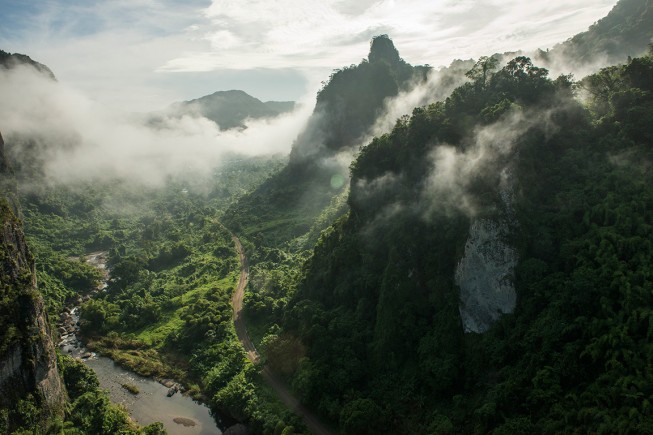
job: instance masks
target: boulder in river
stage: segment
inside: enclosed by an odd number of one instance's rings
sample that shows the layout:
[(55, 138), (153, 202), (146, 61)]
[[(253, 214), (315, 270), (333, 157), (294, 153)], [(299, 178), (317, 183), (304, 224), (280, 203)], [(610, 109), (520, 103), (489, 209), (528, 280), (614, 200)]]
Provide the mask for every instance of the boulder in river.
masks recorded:
[(176, 417), (172, 420), (176, 423), (184, 426), (185, 427), (192, 427), (196, 425), (196, 423), (194, 420), (184, 417)]
[(175, 384), (174, 380), (170, 379), (163, 379), (159, 381), (162, 385), (168, 388), (172, 388)]

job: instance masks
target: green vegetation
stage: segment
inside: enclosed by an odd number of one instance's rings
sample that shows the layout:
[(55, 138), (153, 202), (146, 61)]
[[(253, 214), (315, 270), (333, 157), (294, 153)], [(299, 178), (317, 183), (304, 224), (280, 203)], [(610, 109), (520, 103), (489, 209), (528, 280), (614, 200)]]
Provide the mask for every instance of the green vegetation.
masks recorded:
[[(415, 84), (425, 81), (429, 68), (422, 66), (412, 66), (401, 59), (391, 40), (384, 34), (373, 39), (368, 59), (364, 59), (358, 64), (334, 71), (318, 94), (316, 108), (306, 127), (300, 134), (293, 146), (288, 165), (232, 205), (225, 214), (224, 224), (254, 245), (256, 251), (267, 248), (280, 248), (293, 253), (303, 249), (312, 249), (312, 244), (284, 247), (286, 243), (306, 235), (312, 229), (310, 241), (314, 242), (319, 234), (332, 220), (323, 220), (316, 232), (315, 224), (324, 210), (330, 207), (333, 197), (343, 193), (348, 170), (336, 159), (339, 152), (353, 152), (364, 138), (384, 108), (384, 101)], [(342, 183), (331, 183), (336, 176)]]
[[(0, 253), (0, 278), (1, 285), (0, 326), (3, 332), (0, 348), (3, 361), (2, 398), (3, 406), (0, 412), (0, 432), (22, 434), (52, 434), (56, 433), (77, 434), (161, 434), (165, 433), (161, 424), (154, 424), (140, 428), (131, 421), (127, 412), (121, 407), (110, 403), (107, 394), (99, 389), (99, 383), (93, 371), (80, 362), (66, 356), (56, 356), (47, 330), (42, 299), (34, 284), (33, 260), (23, 239), (22, 226), (6, 198), (0, 197), (0, 221), (3, 229)], [(95, 273), (80, 263), (69, 264), (56, 255), (51, 262), (62, 265), (58, 270), (71, 272), (55, 277), (70, 286), (93, 285), (97, 279)], [(15, 358), (10, 355), (18, 355), (18, 360), (28, 359), (16, 368)], [(60, 372), (49, 372), (56, 362)], [(59, 387), (62, 378), (66, 391)], [(49, 307), (60, 308), (56, 303)], [(65, 409), (52, 409), (59, 406)]]
[[(43, 274), (44, 292), (62, 300), (70, 299), (97, 285), (97, 270), (77, 259), (89, 251), (108, 250), (108, 265), (111, 272), (107, 287), (82, 305), (81, 326), (89, 347), (142, 375), (174, 379), (184, 384), (194, 398), (206, 401), (213, 409), (247, 423), (253, 431), (272, 433), (278, 428), (301, 427), (301, 422), (277, 400), (262, 383), (257, 370), (247, 360), (233, 328), (230, 299), (238, 279), (240, 266), (230, 234), (219, 221), (223, 210), (235, 196), (258, 183), (283, 162), (279, 159), (235, 158), (216, 170), (210, 180), (187, 179), (171, 180), (165, 186), (147, 189), (114, 182), (103, 185), (70, 187), (58, 186), (24, 194), (26, 230), (36, 251), (39, 273)], [(94, 271), (85, 282), (85, 271)], [(62, 305), (51, 303), (51, 309), (56, 310)], [(214, 187), (207, 193), (206, 184)]]
[[(575, 85), (565, 75), (550, 81), (546, 70), (533, 65), (528, 58), (518, 57), (499, 70), (480, 62), (469, 74), (475, 80), (457, 89), (446, 101), (415, 109), (412, 116), (400, 119), (392, 133), (373, 140), (353, 163), (349, 212), (323, 233), (286, 308), (281, 330), (265, 340), (270, 364), (289, 373), (292, 384), (304, 400), (348, 433), (406, 432), (481, 433), (563, 432), (576, 430), (607, 433), (649, 433), (653, 422), (647, 397), (651, 396), (650, 360), (653, 356), (650, 324), (653, 252), (653, 219), (651, 127), (653, 119), (653, 57), (636, 58), (626, 66), (607, 68)], [(514, 204), (518, 224), (512, 237), (520, 256), (516, 274), (518, 304), (515, 313), (504, 316), (486, 334), (463, 334), (453, 273), (465, 242), (470, 219), (500, 214), (501, 168), (511, 166), (516, 182)], [(433, 156), (434, 143), (454, 145), (459, 159), (475, 153), (485, 131), (505, 146), (480, 163), (469, 179), (459, 181), (458, 190), (439, 195), (432, 178), (438, 162)], [(574, 88), (590, 96), (585, 107), (572, 97)]]
[[(69, 302), (97, 287), (104, 275), (81, 259), (91, 251), (106, 251), (111, 274), (106, 288), (82, 305), (81, 326), (89, 346), (142, 375), (175, 379), (217, 411), (245, 423), (252, 433), (285, 434), (303, 430), (302, 421), (282, 405), (259, 375), (263, 363), (280, 375), (300, 399), (345, 434), (408, 433), (653, 433), (653, 189), (653, 53), (600, 71), (575, 83), (572, 76), (549, 77), (549, 72), (522, 55), (500, 66), (496, 57), (483, 57), (466, 73), (469, 80), (446, 99), (420, 108), (397, 120), (394, 130), (367, 143), (350, 166), (349, 186), (335, 155), (351, 151), (373, 124), (385, 99), (424, 77), (429, 68), (408, 66), (385, 35), (374, 39), (368, 60), (334, 72), (318, 96), (315, 115), (296, 143), (287, 166), (281, 159), (231, 159), (208, 178), (178, 177), (156, 187), (132, 186), (123, 181), (108, 181), (92, 186), (42, 186), (33, 182), (21, 193), (27, 236), (37, 262), (37, 275), (52, 318)], [(472, 223), (481, 219), (508, 219), (512, 225), (504, 237), (520, 254), (512, 277), (518, 298), (514, 312), (504, 313), (485, 333), (465, 333), (455, 275)], [(110, 403), (91, 370), (78, 361), (60, 356), (59, 364), (70, 400), (63, 418), (44, 419), (38, 398), (29, 395), (0, 413), (0, 430), (64, 433), (162, 433), (160, 424), (137, 429), (123, 409)], [(0, 355), (19, 341), (36, 342), (36, 334), (16, 328), (20, 300), (38, 300), (30, 271), (2, 280)], [(249, 362), (233, 328), (231, 297), (239, 278), (240, 264), (233, 246), (232, 231), (243, 237), (251, 272), (244, 306), (250, 332), (263, 358), (260, 366)], [(8, 200), (0, 200), (4, 225), (20, 226)], [(0, 261), (4, 272), (14, 266), (6, 243)], [(23, 182), (39, 172), (31, 162), (21, 167)], [(123, 387), (137, 395), (138, 387), (124, 383)]]
[(347, 170), (338, 160), (338, 152), (352, 152), (368, 132), (383, 109), (386, 98), (396, 96), (399, 92), (425, 80), (430, 67), (411, 65), (402, 60), (388, 35), (381, 35), (372, 40), (369, 56), (359, 64), (335, 70), (318, 94), (315, 111), (306, 128), (294, 143), (289, 164), (229, 207), (224, 217), (224, 224), (244, 239), (250, 263), (250, 283), (245, 299), (245, 309), (251, 336), (258, 346), (265, 336), (272, 334), (283, 320), (288, 302), (298, 281), (301, 265), (305, 262), (323, 230), (347, 211)]

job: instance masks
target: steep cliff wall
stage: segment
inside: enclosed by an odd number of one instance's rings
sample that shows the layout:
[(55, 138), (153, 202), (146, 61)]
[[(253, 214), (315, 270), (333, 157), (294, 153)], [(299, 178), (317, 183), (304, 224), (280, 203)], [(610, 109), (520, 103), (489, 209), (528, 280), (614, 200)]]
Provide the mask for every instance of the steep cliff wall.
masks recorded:
[(472, 221), (463, 257), (459, 263), (455, 273), (455, 280), (460, 289), (460, 298), (459, 309), (465, 332), (484, 333), (502, 314), (513, 313), (516, 303), (516, 293), (513, 282), (514, 270), (517, 264), (518, 258), (516, 249), (508, 242), (511, 231), (517, 224), (513, 207), (514, 194), (513, 189), (514, 182), (511, 169), (505, 168), (501, 175), (500, 195), (502, 204), (499, 216), (491, 219), (485, 218)]
[(510, 313), (514, 310), (516, 302), (516, 295), (512, 278), (513, 272), (517, 262), (516, 250), (504, 241), (507, 230), (507, 226), (503, 223), (487, 219), (480, 219), (472, 223), (469, 236), (465, 246), (465, 253), (456, 271), (456, 282), (460, 288), (460, 303), (459, 308), (465, 332), (485, 332), (503, 313)]
[(11, 174), (7, 163), (4, 158), (4, 144), (0, 135), (0, 178), (3, 190), (0, 200), (0, 407), (11, 411), (6, 415), (7, 421), (2, 422), (6, 429), (11, 429), (15, 415), (11, 412), (21, 400), (31, 395), (40, 414), (37, 418), (43, 422), (53, 416), (62, 415), (66, 396), (58, 370), (55, 350), (42, 298), (37, 289), (34, 261), (25, 240), (21, 222), (16, 216), (15, 203), (7, 196), (13, 196), (12, 192), (3, 189), (11, 185)]

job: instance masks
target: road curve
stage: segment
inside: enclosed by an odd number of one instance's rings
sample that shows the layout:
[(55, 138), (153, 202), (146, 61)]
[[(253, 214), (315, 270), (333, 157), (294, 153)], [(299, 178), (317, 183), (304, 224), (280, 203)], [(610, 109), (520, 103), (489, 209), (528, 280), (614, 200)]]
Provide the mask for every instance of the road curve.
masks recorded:
[[(241, 243), (237, 236), (232, 234), (232, 238), (240, 259), (241, 269), (238, 285), (232, 296), (233, 318), (237, 335), (245, 350), (248, 358), (251, 362), (256, 363), (260, 360), (260, 356), (249, 336), (247, 331), (243, 314), (243, 302), (245, 290), (248, 281), (249, 271), (249, 266)], [(298, 401), (280, 379), (268, 366), (264, 366), (261, 372), (261, 374), (266, 383), (274, 390), (280, 400), (290, 409), (303, 419), (302, 420), (310, 432), (316, 435), (332, 435), (332, 432), (314, 415)]]

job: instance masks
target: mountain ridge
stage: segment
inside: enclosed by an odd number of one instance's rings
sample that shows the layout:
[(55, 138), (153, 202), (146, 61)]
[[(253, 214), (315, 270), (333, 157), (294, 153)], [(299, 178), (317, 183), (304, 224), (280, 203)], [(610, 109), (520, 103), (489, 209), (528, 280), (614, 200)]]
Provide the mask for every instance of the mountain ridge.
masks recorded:
[(590, 26), (588, 30), (577, 34), (567, 40), (556, 45), (546, 52), (540, 51), (536, 58), (556, 62), (556, 57), (561, 57), (568, 63), (577, 67), (584, 64), (591, 64), (596, 63), (596, 59), (605, 56), (603, 66), (622, 63), (626, 63), (629, 58), (640, 56), (646, 53), (648, 47), (653, 41), (653, 0), (619, 0), (607, 15)]
[(56, 81), (56, 77), (50, 68), (43, 64), (33, 60), (27, 55), (16, 53), (11, 53), (0, 50), (0, 66), (6, 69), (13, 69), (20, 65), (25, 65), (30, 66), (39, 72)]
[(156, 123), (162, 116), (173, 117), (180, 117), (186, 115), (204, 117), (214, 122), (222, 130), (247, 128), (245, 121), (249, 119), (270, 119), (292, 111), (295, 107), (295, 102), (289, 101), (268, 101), (264, 102), (252, 96), (241, 90), (219, 91), (191, 100), (174, 103), (162, 112), (153, 115), (149, 121)]

